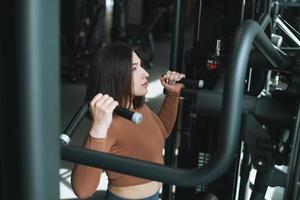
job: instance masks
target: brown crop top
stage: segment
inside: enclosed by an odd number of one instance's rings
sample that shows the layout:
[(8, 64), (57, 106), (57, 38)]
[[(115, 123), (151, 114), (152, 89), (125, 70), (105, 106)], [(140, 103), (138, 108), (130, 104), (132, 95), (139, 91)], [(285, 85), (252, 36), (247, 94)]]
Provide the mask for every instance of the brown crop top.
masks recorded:
[[(161, 108), (157, 115), (152, 112), (147, 105), (135, 110), (143, 115), (143, 119), (141, 123), (137, 125), (121, 117), (117, 116), (114, 117), (106, 138), (100, 139), (92, 138), (88, 133), (84, 144), (85, 148), (91, 149), (97, 151), (109, 152), (110, 153), (139, 159), (157, 163), (163, 164), (163, 160), (162, 151), (164, 147), (164, 142), (171, 132), (175, 123), (179, 98), (179, 94), (171, 93), (167, 93)], [(72, 187), (75, 194), (82, 194), (79, 196), (91, 196), (96, 190), (99, 184), (102, 170), (100, 169), (79, 164), (75, 164), (72, 173)], [(122, 187), (142, 184), (152, 181), (144, 179), (110, 171), (106, 171), (110, 185)]]

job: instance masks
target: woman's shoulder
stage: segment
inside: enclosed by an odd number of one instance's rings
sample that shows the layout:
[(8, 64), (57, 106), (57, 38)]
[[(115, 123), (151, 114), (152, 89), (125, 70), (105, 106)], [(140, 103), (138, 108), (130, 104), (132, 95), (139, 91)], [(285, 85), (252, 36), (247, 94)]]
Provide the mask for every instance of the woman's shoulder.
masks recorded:
[(149, 106), (148, 106), (145, 102), (142, 107), (139, 109), (144, 110), (150, 110)]
[(152, 113), (152, 111), (148, 105), (144, 103), (142, 107), (137, 109), (136, 108), (136, 112), (141, 112), (139, 113), (145, 114)]

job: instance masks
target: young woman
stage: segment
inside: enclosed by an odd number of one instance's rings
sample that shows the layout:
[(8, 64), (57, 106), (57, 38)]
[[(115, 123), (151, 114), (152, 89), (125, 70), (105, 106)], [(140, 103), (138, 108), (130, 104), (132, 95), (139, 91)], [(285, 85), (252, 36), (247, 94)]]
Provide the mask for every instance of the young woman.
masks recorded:
[[(156, 116), (144, 102), (144, 97), (147, 93), (148, 79), (149, 75), (142, 66), (141, 60), (133, 49), (128, 46), (121, 44), (116, 44), (102, 48), (97, 52), (92, 66), (90, 71), (86, 97), (86, 101), (90, 102), (92, 124), (84, 143), (85, 148), (149, 161), (162, 164), (163, 160), (162, 152), (165, 140), (169, 135), (175, 123), (180, 91), (183, 85), (175, 83), (185, 76), (176, 72), (168, 71), (164, 76), (160, 77), (161, 82), (166, 91), (166, 95), (160, 111)], [(159, 200), (158, 193), (161, 187), (161, 183), (110, 171), (106, 171), (109, 181), (108, 189), (105, 199), (109, 200), (136, 199)], [(72, 172), (72, 186), (75, 193), (79, 198), (87, 198), (94, 194), (99, 183), (102, 170), (97, 168), (76, 164)], [(133, 111), (140, 112), (143, 116), (143, 121), (139, 124), (135, 124), (123, 118), (112, 114), (117, 105), (124, 107)]]

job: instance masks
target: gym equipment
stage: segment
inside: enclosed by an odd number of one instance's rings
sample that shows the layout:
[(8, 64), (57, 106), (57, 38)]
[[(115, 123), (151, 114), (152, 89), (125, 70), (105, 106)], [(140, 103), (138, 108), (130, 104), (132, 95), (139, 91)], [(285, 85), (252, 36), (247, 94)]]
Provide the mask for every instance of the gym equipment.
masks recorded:
[[(132, 175), (178, 185), (185, 186), (195, 186), (209, 183), (222, 175), (230, 165), (233, 159), (237, 149), (239, 141), (239, 135), (240, 121), (242, 106), (243, 83), (244, 79), (252, 43), (254, 43), (257, 47), (266, 57), (270, 61), (274, 67), (280, 68), (280, 66), (286, 67), (284, 62), (287, 57), (283, 58), (276, 51), (261, 28), (256, 22), (250, 20), (243, 23), (238, 29), (235, 38), (228, 71), (225, 80), (223, 103), (223, 110), (221, 126), (222, 133), (221, 134), (220, 145), (216, 155), (212, 157), (208, 164), (199, 169), (185, 170), (170, 168), (170, 167), (118, 156), (101, 153), (69, 145), (61, 144), (62, 156), (63, 160), (84, 164), (90, 166), (98, 167)], [(118, 168), (121, 164), (122, 168)]]
[[(38, 1), (30, 1), (3, 8), (9, 24), (2, 40), (3, 44), (1, 64), (10, 68), (1, 68), (1, 76), (4, 80), (3, 93), (4, 105), (1, 114), (1, 139), (2, 143), (1, 150), (2, 165), (1, 169), (2, 181), (1, 195), (2, 199), (12, 198), (19, 199), (25, 198), (34, 200), (43, 199), (58, 199), (57, 174), (59, 166), (59, 151), (57, 134), (59, 125), (59, 86), (58, 69), (59, 63), (57, 45), (59, 40), (58, 15), (59, 5), (57, 1), (46, 2)], [(269, 86), (277, 86), (269, 90), (270, 93), (279, 92), (278, 98), (289, 100), (286, 104), (295, 107), (295, 114), (292, 119), (293, 125), (292, 132), (281, 128), (274, 132), (276, 137), (282, 136), (276, 148), (281, 154), (277, 156), (276, 163), (289, 163), (288, 172), (286, 178), (286, 186), (285, 199), (299, 200), (299, 187), (297, 183), (299, 179), (299, 132), (300, 114), (298, 105), (299, 101), (299, 58), (296, 49), (292, 48), (288, 51), (283, 50), (292, 61), (291, 66), (287, 66), (283, 71), (279, 68), (272, 70), (278, 73), (270, 75), (270, 80), (275, 82)], [(265, 180), (273, 185), (282, 185), (282, 182), (274, 184), (272, 177), (281, 177), (281, 174), (270, 168), (270, 154), (273, 144), (268, 142), (271, 135), (267, 135), (266, 126), (258, 125), (251, 112), (245, 119), (246, 125), (242, 130), (248, 130), (247, 126), (258, 132), (261, 138), (253, 143), (251, 138), (246, 139), (254, 146), (244, 149), (252, 152), (254, 156), (258, 158), (255, 163), (256, 167), (268, 172)], [(235, 156), (233, 147), (237, 144), (239, 125), (231, 120), (240, 118), (240, 112), (232, 112), (233, 117), (225, 122), (232, 122), (225, 127), (225, 138), (234, 139), (231, 147), (226, 140), (225, 155)], [(232, 65), (231, 59), (229, 74), (227, 80), (231, 80), (235, 85), (224, 82), (225, 86), (223, 102), (228, 103), (228, 94), (236, 94), (236, 90), (228, 91), (233, 86), (244, 85), (244, 76), (239, 79), (229, 79), (239, 77), (230, 75), (236, 69), (236, 75), (241, 74), (245, 68), (244, 64), (240, 66)], [(209, 178), (193, 176), (190, 181), (183, 178), (183, 185), (195, 185), (208, 183), (224, 172), (224, 165), (220, 165), (220, 171)], [(144, 175), (140, 170), (140, 175), (168, 181), (172, 184), (181, 181), (166, 177), (161, 174), (157, 175), (149, 174)], [(62, 155), (64, 159), (73, 161), (73, 155), (67, 155), (73, 148), (67, 145), (62, 144)], [(156, 172), (167, 172), (166, 176), (183, 175), (179, 170), (177, 174), (168, 173), (168, 166), (163, 171), (159, 171), (159, 166), (155, 166)], [(107, 167), (117, 168), (120, 163), (113, 158)], [(228, 108), (223, 107), (224, 111), (240, 111), (242, 103), (234, 110), (233, 106)], [(211, 161), (207, 166), (199, 170), (213, 170)], [(252, 186), (259, 189), (259, 184), (263, 190), (266, 184), (262, 182)], [(288, 83), (287, 92), (281, 84), (285, 82), (285, 75)], [(16, 144), (12, 146), (15, 151), (11, 158), (11, 140)], [(240, 100), (244, 94), (239, 93), (235, 100)], [(37, 43), (36, 38), (46, 38), (49, 40), (41, 40)], [(227, 116), (228, 112), (222, 113), (222, 119)], [(228, 126), (232, 126), (233, 132), (228, 131)], [(43, 23), (35, 23), (37, 18)], [(15, 193), (16, 185), (20, 192)], [(106, 162), (93, 164), (99, 166)], [(215, 156), (211, 156), (210, 161), (214, 160)], [(248, 39), (254, 38), (251, 33)], [(90, 156), (91, 160), (98, 156)], [(197, 174), (189, 172), (190, 176)], [(140, 162), (133, 162), (139, 166)], [(224, 162), (232, 160), (223, 159)], [(261, 197), (258, 190), (256, 194)], [(83, 152), (79, 147), (78, 152)], [(16, 94), (22, 94), (21, 98)], [(245, 157), (250, 153), (244, 153)], [(285, 74), (288, 70), (291, 73)], [(9, 87), (5, 86), (9, 82)], [(105, 158), (101, 154), (100, 158)], [(243, 45), (245, 41), (241, 41)], [(88, 151), (87, 155), (91, 155)]]
[[(69, 123), (66, 128), (60, 136), (60, 140), (65, 144), (69, 144), (70, 140), (73, 135), (75, 131), (78, 127), (80, 123), (87, 114), (89, 110), (89, 102), (87, 102), (80, 107)], [(139, 124), (142, 120), (142, 116), (141, 114), (137, 112), (133, 112), (127, 109), (117, 106), (114, 111), (114, 113), (115, 113), (122, 117), (131, 121), (136, 124)]]

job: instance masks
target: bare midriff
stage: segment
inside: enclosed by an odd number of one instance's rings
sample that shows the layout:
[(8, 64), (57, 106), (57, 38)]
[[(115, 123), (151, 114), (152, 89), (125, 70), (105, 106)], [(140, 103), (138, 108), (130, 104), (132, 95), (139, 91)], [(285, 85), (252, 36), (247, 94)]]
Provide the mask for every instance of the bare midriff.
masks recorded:
[(129, 186), (123, 187), (113, 186), (109, 186), (108, 189), (113, 194), (122, 198), (129, 199), (141, 199), (149, 197), (153, 195), (159, 191), (161, 187), (162, 184), (160, 182), (152, 181), (144, 184)]

